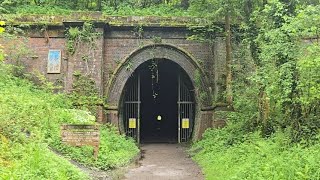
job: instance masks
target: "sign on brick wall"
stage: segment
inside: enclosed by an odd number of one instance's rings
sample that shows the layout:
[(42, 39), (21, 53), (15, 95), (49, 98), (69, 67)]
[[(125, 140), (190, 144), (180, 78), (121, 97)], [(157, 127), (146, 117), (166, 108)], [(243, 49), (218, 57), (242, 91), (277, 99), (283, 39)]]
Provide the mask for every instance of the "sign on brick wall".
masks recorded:
[(99, 126), (97, 125), (67, 125), (65, 124), (61, 126), (61, 134), (62, 142), (73, 146), (82, 146), (89, 145), (94, 147), (94, 157), (97, 158), (100, 141), (100, 135)]
[(49, 50), (48, 56), (47, 73), (60, 73), (61, 65), (61, 51), (59, 50)]

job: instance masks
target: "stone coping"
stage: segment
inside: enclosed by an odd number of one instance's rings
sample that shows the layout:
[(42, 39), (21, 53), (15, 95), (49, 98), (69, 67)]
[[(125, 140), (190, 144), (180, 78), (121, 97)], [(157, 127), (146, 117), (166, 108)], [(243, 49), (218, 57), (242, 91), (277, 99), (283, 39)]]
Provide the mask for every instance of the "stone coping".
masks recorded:
[(113, 26), (137, 26), (164, 27), (181, 27), (200, 26), (200, 24), (208, 23), (208, 20), (204, 18), (190, 17), (175, 17), (145, 16), (114, 16), (104, 15), (100, 12), (78, 12), (65, 15), (28, 15), (8, 14), (4, 14), (0, 15), (0, 20), (5, 21), (7, 25), (43, 25), (58, 26), (62, 26), (66, 23), (75, 23), (92, 22), (96, 24), (107, 24)]

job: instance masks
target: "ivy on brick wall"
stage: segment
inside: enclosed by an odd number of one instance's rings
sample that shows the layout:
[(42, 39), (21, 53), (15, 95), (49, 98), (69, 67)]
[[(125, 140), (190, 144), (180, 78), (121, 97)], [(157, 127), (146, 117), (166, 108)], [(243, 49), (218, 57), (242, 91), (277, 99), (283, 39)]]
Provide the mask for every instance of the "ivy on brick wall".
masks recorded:
[[(81, 109), (89, 109), (92, 113), (96, 113), (96, 106), (103, 105), (103, 101), (100, 96), (94, 80), (91, 74), (94, 72), (94, 68), (90, 66), (89, 62), (95, 60), (96, 40), (101, 34), (95, 30), (93, 24), (85, 22), (82, 27), (70, 27), (66, 33), (67, 41), (66, 47), (69, 57), (80, 58), (76, 60), (84, 61), (86, 69), (82, 71), (75, 71), (73, 74), (74, 78), (72, 86), (72, 91), (70, 96), (73, 101), (73, 105)], [(79, 52), (79, 54), (76, 53)]]
[(74, 77), (71, 94), (69, 96), (72, 101), (73, 105), (74, 106), (80, 109), (85, 109), (91, 111), (91, 113), (95, 114), (96, 112), (96, 107), (99, 106), (103, 105), (103, 99), (99, 97), (99, 92), (95, 84), (95, 82), (90, 76), (81, 74), (79, 71), (75, 71), (73, 75)]
[(70, 27), (67, 32), (66, 34), (67, 40), (67, 50), (70, 55), (73, 55), (76, 51), (81, 43), (88, 45), (90, 48), (91, 49), (95, 49), (95, 44), (94, 40), (101, 34), (95, 31), (93, 24), (86, 22), (85, 22), (81, 28), (77, 27)]

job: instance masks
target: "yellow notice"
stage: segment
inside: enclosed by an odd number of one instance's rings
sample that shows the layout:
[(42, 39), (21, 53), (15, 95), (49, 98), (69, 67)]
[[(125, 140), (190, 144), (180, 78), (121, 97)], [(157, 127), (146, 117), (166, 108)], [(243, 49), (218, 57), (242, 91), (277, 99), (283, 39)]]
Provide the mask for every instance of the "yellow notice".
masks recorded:
[(182, 121), (182, 128), (184, 129), (188, 129), (189, 127), (189, 119), (187, 118), (183, 118)]
[(129, 128), (136, 128), (136, 118), (129, 118)]

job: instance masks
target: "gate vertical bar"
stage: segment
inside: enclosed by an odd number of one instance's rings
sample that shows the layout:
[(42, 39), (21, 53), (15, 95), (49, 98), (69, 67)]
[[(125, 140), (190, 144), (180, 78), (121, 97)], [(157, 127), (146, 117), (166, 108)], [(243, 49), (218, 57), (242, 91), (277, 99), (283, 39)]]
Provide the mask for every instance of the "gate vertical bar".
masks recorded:
[[(133, 94), (132, 101), (135, 101), (136, 99), (136, 89), (137, 81), (136, 76), (134, 76), (135, 80), (134, 79)], [(132, 104), (133, 108), (132, 106), (132, 113), (133, 117), (136, 117), (136, 106), (137, 106), (136, 104)], [(137, 138), (136, 134), (137, 128), (135, 128), (136, 129), (133, 129), (134, 136), (135, 140)], [(136, 119), (136, 123), (137, 125), (137, 121)]]
[(182, 142), (180, 140), (180, 124), (181, 114), (180, 107), (181, 109), (180, 104), (180, 90), (181, 86), (180, 81), (180, 73), (178, 73), (178, 104), (177, 102), (178, 106), (178, 143)]
[(137, 91), (138, 95), (138, 105), (137, 120), (137, 143), (140, 144), (140, 102), (141, 104), (140, 95), (140, 74), (138, 74), (138, 88), (137, 86), (138, 92)]
[[(187, 109), (187, 104), (182, 105), (184, 106), (184, 117), (182, 118), (188, 118)], [(185, 86), (183, 89), (184, 98), (183, 101), (186, 101), (187, 100), (187, 96), (186, 91), (187, 93)], [(184, 135), (183, 140), (186, 141), (186, 130), (184, 127), (183, 132)]]
[[(124, 123), (124, 127), (126, 135), (133, 138), (139, 145), (140, 141), (140, 91), (140, 74), (136, 74), (131, 77), (127, 88), (126, 87), (126, 92), (124, 100), (124, 120), (123, 118)], [(131, 124), (134, 123), (136, 124)]]
[(192, 129), (194, 124), (194, 100), (192, 96), (192, 91), (188, 86), (187, 82), (184, 81), (183, 76), (182, 77), (179, 71), (178, 78), (178, 141), (179, 143), (186, 142), (190, 139), (192, 133)]

